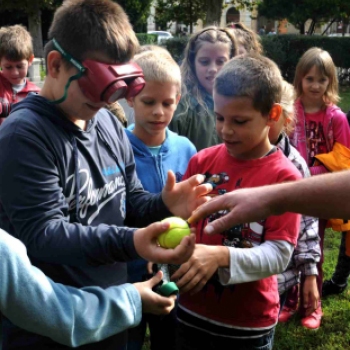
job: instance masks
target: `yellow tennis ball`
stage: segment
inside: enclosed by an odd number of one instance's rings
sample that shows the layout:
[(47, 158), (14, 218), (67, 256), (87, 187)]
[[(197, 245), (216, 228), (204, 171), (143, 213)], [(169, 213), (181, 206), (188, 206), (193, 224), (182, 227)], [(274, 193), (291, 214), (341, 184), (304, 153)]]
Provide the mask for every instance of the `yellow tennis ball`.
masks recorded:
[(190, 235), (191, 231), (186, 221), (178, 217), (169, 217), (161, 221), (164, 222), (168, 222), (170, 225), (169, 229), (167, 230), (158, 237), (158, 242), (161, 247), (166, 248), (174, 248), (179, 245), (183, 237)]

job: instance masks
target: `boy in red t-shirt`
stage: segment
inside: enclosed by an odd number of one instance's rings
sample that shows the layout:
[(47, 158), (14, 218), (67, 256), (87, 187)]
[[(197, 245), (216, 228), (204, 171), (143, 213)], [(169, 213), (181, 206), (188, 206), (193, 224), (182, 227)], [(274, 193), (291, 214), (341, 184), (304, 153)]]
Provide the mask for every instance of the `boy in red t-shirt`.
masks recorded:
[[(299, 216), (290, 212), (279, 216), (271, 216), (259, 222), (242, 223), (226, 231), (221, 235), (206, 235), (202, 233), (206, 223), (226, 214), (226, 211), (220, 211), (197, 224), (197, 244), (193, 256), (172, 276), (177, 282), (182, 294), (179, 300), (178, 318), (179, 320), (178, 349), (253, 349), (262, 348), (267, 350), (272, 348), (274, 329), (278, 319), (279, 299), (276, 274), (283, 272), (288, 263), (297, 240), (299, 229)], [(201, 151), (191, 159), (184, 179), (198, 173), (205, 174), (214, 188), (211, 194), (215, 196), (239, 189), (297, 180), (301, 177), (298, 171), (279, 149), (270, 144), (268, 136), (270, 126), (281, 116), (281, 105), (282, 78), (277, 65), (267, 58), (260, 56), (240, 56), (228, 61), (217, 76), (214, 89), (214, 99), (217, 131), (224, 143)]]
[(32, 39), (30, 34), (22, 25), (14, 25), (12, 26), (4, 27), (0, 28), (0, 65), (1, 69), (0, 78), (0, 125), (3, 121), (5, 117), (7, 117), (11, 110), (11, 104), (18, 102), (27, 96), (28, 92), (39, 92), (41, 89), (31, 82), (26, 78), (29, 66), (32, 64), (34, 57)]

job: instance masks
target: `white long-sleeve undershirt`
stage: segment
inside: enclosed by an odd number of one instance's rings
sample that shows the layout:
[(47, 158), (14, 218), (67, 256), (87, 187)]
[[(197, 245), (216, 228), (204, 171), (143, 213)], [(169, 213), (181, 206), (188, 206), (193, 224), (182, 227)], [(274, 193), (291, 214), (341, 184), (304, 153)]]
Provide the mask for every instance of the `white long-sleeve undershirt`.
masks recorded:
[(240, 248), (228, 247), (230, 254), (230, 268), (219, 268), (218, 271), (220, 282), (224, 285), (243, 283), (259, 280), (275, 274), (279, 274), (285, 270), (293, 253), (294, 245), (284, 240), (267, 241), (258, 246), (251, 248)]

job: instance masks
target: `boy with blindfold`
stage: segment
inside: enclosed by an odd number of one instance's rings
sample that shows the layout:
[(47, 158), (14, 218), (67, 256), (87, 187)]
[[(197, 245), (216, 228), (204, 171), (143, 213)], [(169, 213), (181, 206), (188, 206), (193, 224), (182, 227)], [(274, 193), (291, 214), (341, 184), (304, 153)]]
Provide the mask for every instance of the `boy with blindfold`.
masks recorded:
[[(124, 97), (128, 98), (138, 94), (144, 86), (142, 70), (135, 64), (129, 62), (138, 48), (138, 42), (125, 13), (120, 6), (110, 0), (66, 0), (56, 11), (49, 33), (50, 40), (45, 49), (47, 76), (40, 94), (29, 96), (14, 107), (11, 117), (4, 122), (0, 131), (0, 148), (12, 151), (0, 153), (0, 166), (3, 170), (0, 176), (0, 226), (25, 244), (32, 263), (56, 282), (76, 287), (97, 286), (104, 288), (119, 286), (130, 298), (135, 316), (135, 325), (139, 322), (141, 311), (162, 314), (168, 313), (174, 305), (174, 297), (163, 297), (153, 292), (151, 288), (161, 280), (161, 272), (152, 283), (127, 285), (126, 262), (140, 257), (153, 262), (181, 264), (190, 257), (194, 249), (194, 235), (184, 238), (177, 248), (168, 250), (159, 247), (156, 237), (168, 228), (169, 224), (157, 223), (142, 229), (125, 227), (143, 227), (166, 217), (175, 215), (187, 219), (193, 210), (208, 199), (205, 194), (212, 189), (210, 185), (200, 185), (204, 177), (199, 175), (177, 184), (173, 173), (169, 172), (167, 181), (161, 193), (153, 194), (144, 191), (135, 171), (135, 164), (132, 149), (123, 129), (113, 115), (102, 107)], [(34, 335), (14, 326), (8, 319), (3, 319), (3, 349), (61, 349), (66, 348), (45, 337)], [(126, 333), (122, 332), (92, 345), (82, 346), (82, 349), (126, 349)], [(90, 314), (87, 307), (86, 318)]]

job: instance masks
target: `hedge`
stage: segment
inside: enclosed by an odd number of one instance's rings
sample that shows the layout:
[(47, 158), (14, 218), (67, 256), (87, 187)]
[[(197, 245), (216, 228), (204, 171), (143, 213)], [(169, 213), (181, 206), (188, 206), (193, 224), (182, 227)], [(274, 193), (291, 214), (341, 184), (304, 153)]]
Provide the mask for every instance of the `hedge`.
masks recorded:
[(295, 69), (299, 59), (305, 51), (312, 47), (319, 47), (329, 52), (336, 66), (343, 68), (350, 68), (350, 37), (338, 37), (316, 36), (290, 35), (267, 35), (262, 37), (262, 43), (265, 55), (275, 61), (280, 68), (285, 79), (293, 81)]
[[(350, 37), (332, 37), (322, 36), (284, 35), (266, 35), (261, 37), (265, 55), (275, 61), (280, 68), (285, 79), (291, 82), (294, 76), (295, 68), (300, 57), (306, 50), (312, 47), (319, 47), (329, 52), (332, 57), (334, 62), (337, 67), (346, 68), (350, 68)], [(174, 38), (163, 42), (162, 44), (172, 55), (177, 62), (182, 63), (184, 49), (188, 41), (188, 37), (182, 37), (180, 38)]]
[(141, 46), (142, 45), (157, 44), (157, 35), (155, 34), (140, 33), (136, 33), (136, 36)]

